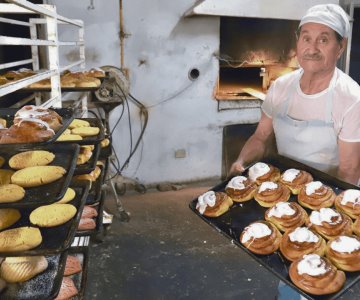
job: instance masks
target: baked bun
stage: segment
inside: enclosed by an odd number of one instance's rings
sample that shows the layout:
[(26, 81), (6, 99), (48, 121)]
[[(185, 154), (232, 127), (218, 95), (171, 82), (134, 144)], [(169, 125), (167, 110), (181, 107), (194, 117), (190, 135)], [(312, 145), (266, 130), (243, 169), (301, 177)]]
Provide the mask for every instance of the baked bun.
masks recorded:
[(303, 170), (293, 169), (289, 169), (287, 170), (281, 174), (279, 181), (289, 188), (291, 192), (295, 195), (299, 194), (300, 190), (305, 184), (310, 182), (314, 180), (311, 174)]
[(291, 281), (299, 288), (307, 293), (314, 295), (324, 295), (338, 292), (343, 286), (346, 279), (344, 271), (339, 271), (329, 260), (316, 254), (307, 254), (295, 261), (290, 265), (289, 274)]
[(30, 227), (17, 227), (19, 228), (10, 229), (0, 232), (0, 252), (19, 251), (23, 251), (35, 248), (36, 247), (41, 244), (42, 240), (41, 232), (38, 228)]
[(32, 211), (29, 217), (31, 223), (40, 227), (52, 227), (61, 225), (67, 222), (74, 217), (77, 211), (76, 207), (70, 204), (60, 204), (57, 203), (53, 204), (41, 206)]
[(261, 220), (252, 223), (246, 227), (242, 232), (240, 236), (240, 242), (250, 251), (257, 254), (261, 255), (265, 255), (270, 254), (278, 250), (280, 244), (281, 238), (281, 234), (279, 230), (271, 223), (266, 221)]
[(305, 184), (305, 186), (300, 189), (300, 193), (298, 195), (298, 202), (304, 207), (309, 208), (313, 210), (320, 210), (320, 208), (329, 207), (333, 205), (336, 195), (332, 189), (328, 186), (324, 185), (321, 181), (313, 181), (312, 182)]
[(108, 138), (104, 138), (106, 139), (101, 140), (100, 144), (101, 148), (104, 148), (110, 145), (110, 140)]
[(6, 228), (11, 226), (17, 222), (21, 217), (20, 211), (16, 209), (10, 208), (2, 208), (4, 209), (0, 209), (0, 230), (2, 230)]
[(77, 165), (80, 165), (85, 163), (89, 161), (92, 156), (92, 149), (88, 146), (80, 146), (80, 149), (79, 154), (77, 158)]
[(254, 196), (255, 200), (263, 207), (271, 207), (280, 202), (285, 202), (289, 200), (290, 196), (290, 191), (286, 186), (279, 182), (275, 183), (276, 182), (271, 182), (268, 181), (261, 183)]
[(65, 194), (62, 199), (61, 199), (57, 202), (55, 203), (63, 203), (61, 204), (67, 203), (71, 201), (75, 198), (76, 194), (75, 190), (71, 189), (73, 188), (68, 188), (65, 193)]
[(72, 275), (78, 273), (82, 271), (82, 266), (80, 261), (78, 258), (78, 257), (72, 255), (68, 255), (66, 261), (64, 273), (64, 276), (67, 276)]
[(14, 283), (27, 281), (42, 272), (48, 268), (48, 262), (44, 256), (27, 256), (23, 257), (7, 257), (1, 265), (0, 272), (0, 276), (9, 283)]
[(294, 261), (302, 257), (303, 255), (311, 253), (319, 254), (321, 257), (325, 251), (326, 243), (324, 239), (317, 233), (311, 230), (306, 227), (298, 227), (284, 233), (280, 245), (280, 250), (283, 255), (286, 259), (290, 261)]
[(15, 184), (3, 184), (5, 185), (0, 185), (0, 203), (10, 203), (19, 201), (24, 198), (25, 194), (25, 190), (20, 186)]
[(98, 127), (78, 127), (71, 130), (71, 133), (75, 135), (79, 135), (82, 137), (86, 137), (95, 136), (99, 134), (100, 130)]
[(235, 176), (228, 182), (225, 188), (225, 191), (228, 196), (235, 202), (244, 202), (250, 200), (254, 197), (256, 190), (257, 187), (255, 183), (251, 182), (250, 180), (243, 176)]
[(199, 212), (201, 214), (208, 217), (217, 217), (223, 214), (229, 210), (233, 203), (232, 199), (225, 193), (221, 192), (208, 191), (198, 197), (198, 202), (196, 206), (196, 208)]
[(265, 213), (265, 219), (273, 224), (282, 232), (289, 230), (294, 229), (301, 226), (305, 223), (308, 218), (308, 216), (305, 210), (301, 206), (294, 202), (280, 202), (275, 205), (267, 210)]
[(9, 160), (9, 166), (13, 169), (19, 170), (27, 167), (40, 166), (44, 166), (49, 164), (54, 160), (55, 156), (52, 152), (47, 151), (43, 150), (33, 150), (31, 151), (27, 151), (18, 153), (12, 156)]
[(249, 168), (248, 173), (249, 179), (259, 185), (263, 182), (270, 181), (275, 182), (279, 180), (280, 176), (280, 170), (270, 164), (267, 164), (262, 162), (258, 162)]
[(327, 243), (326, 252), (326, 256), (337, 268), (342, 270), (351, 272), (360, 271), (360, 238), (356, 236), (346, 235), (341, 235), (331, 240)]
[(90, 123), (88, 121), (81, 119), (75, 119), (68, 125), (69, 129), (72, 129), (80, 127), (90, 127)]
[(94, 219), (90, 218), (81, 218), (79, 222), (79, 224), (77, 230), (80, 231), (88, 230), (92, 230), (96, 228), (96, 223)]
[(65, 133), (62, 134), (58, 137), (56, 141), (58, 142), (65, 141), (78, 141), (83, 139), (80, 135), (70, 134), (63, 134)]
[(338, 195), (336, 197), (335, 202), (335, 206), (337, 210), (346, 214), (352, 218), (353, 219), (357, 219), (360, 215), (360, 190), (353, 189), (350, 189), (343, 191)]
[(1, 185), (10, 184), (11, 182), (11, 178), (12, 176), (15, 172), (12, 170), (4, 169), (0, 169), (0, 187)]
[(70, 277), (63, 277), (61, 285), (60, 290), (57, 296), (54, 300), (67, 300), (71, 299), (78, 294), (78, 291), (73, 281)]
[(92, 77), (100, 78), (104, 78), (105, 76), (105, 72), (101, 69), (97, 68), (93, 68), (91, 69), (83, 72), (85, 76)]
[(88, 180), (92, 182), (95, 182), (101, 173), (101, 171), (100, 167), (96, 166), (94, 170), (87, 174), (78, 175), (74, 177), (75, 179), (80, 180)]
[(322, 208), (318, 211), (312, 211), (310, 215), (309, 220), (307, 224), (308, 227), (314, 230), (318, 233), (323, 237), (328, 240), (340, 235), (352, 235), (352, 221), (350, 217), (331, 208)]
[(28, 88), (49, 88), (50, 90), (51, 86), (51, 82), (50, 79), (44, 79), (33, 83), (28, 86)]

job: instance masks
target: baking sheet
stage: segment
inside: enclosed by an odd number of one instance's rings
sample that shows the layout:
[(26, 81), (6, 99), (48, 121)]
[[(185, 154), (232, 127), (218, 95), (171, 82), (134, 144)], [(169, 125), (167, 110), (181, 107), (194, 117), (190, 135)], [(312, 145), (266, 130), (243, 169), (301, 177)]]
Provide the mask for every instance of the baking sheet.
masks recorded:
[[(235, 244), (287, 284), (304, 296), (309, 299), (325, 300), (336, 299), (346, 292), (354, 284), (360, 280), (360, 272), (346, 272), (346, 281), (344, 287), (338, 292), (333, 294), (318, 296), (307, 294), (301, 290), (292, 283), (288, 274), (288, 270), (290, 263), (281, 255), (280, 250), (272, 254), (263, 256), (251, 252), (239, 242), (240, 235), (244, 228), (254, 221), (260, 220), (264, 220), (264, 214), (267, 208), (261, 207), (254, 199), (243, 203), (235, 203), (228, 212), (223, 215), (216, 218), (209, 218), (202, 215), (196, 210), (197, 198), (190, 202), (190, 209), (206, 222), (213, 227), (219, 232), (228, 238)], [(318, 180), (331, 187), (337, 195), (345, 189), (358, 189), (358, 187), (345, 182), (293, 160), (280, 156), (275, 156), (262, 159), (262, 162), (268, 163), (278, 168), (283, 172), (287, 169), (292, 168), (302, 169), (309, 172), (313, 177), (315, 181)], [(223, 192), (228, 181), (225, 181), (210, 190)], [(292, 194), (289, 201), (296, 201), (297, 197)], [(247, 177), (247, 169), (243, 174)]]
[[(59, 114), (62, 118), (62, 125), (60, 129), (55, 133), (55, 135), (48, 140), (43, 142), (26, 143), (4, 144), (0, 144), (0, 147), (11, 147), (13, 148), (16, 144), (16, 147), (27, 147), (34, 146), (45, 145), (49, 144), (53, 142), (62, 134), (72, 121), (74, 118), (74, 113), (73, 109), (69, 108), (50, 108)], [(16, 108), (0, 108), (0, 118), (6, 119), (8, 128), (13, 124), (14, 114), (20, 109)]]
[(100, 144), (95, 144), (94, 150), (92, 150), (92, 155), (90, 159), (90, 160), (85, 163), (80, 165), (76, 165), (76, 167), (74, 171), (74, 175), (86, 174), (91, 172), (95, 169), (97, 161), (99, 157), (100, 149)]
[(49, 255), (45, 256), (48, 262), (48, 268), (43, 272), (34, 277), (27, 281), (20, 283), (8, 283), (6, 288), (0, 295), (0, 299), (5, 300), (26, 300), (53, 299), (57, 294), (60, 288), (67, 256), (67, 252), (65, 250), (64, 252), (56, 255)]
[(62, 198), (72, 178), (76, 164), (77, 157), (79, 150), (79, 146), (76, 144), (52, 145), (37, 147), (25, 147), (20, 149), (16, 147), (12, 147), (11, 149), (3, 149), (0, 145), (0, 156), (4, 157), (6, 162), (2, 168), (5, 169), (11, 169), (8, 164), (9, 159), (14, 155), (20, 152), (32, 150), (44, 150), (49, 151), (55, 154), (55, 159), (48, 165), (55, 166), (61, 166), (68, 172), (59, 179), (51, 183), (36, 187), (25, 188), (25, 196), (21, 201), (10, 203), (0, 203), (0, 208), (13, 208), (28, 207), (36, 205), (38, 206), (52, 203)]
[[(15, 256), (38, 255), (53, 254), (61, 252), (69, 248), (73, 240), (76, 231), (89, 189), (89, 182), (85, 181), (73, 181), (70, 186), (75, 190), (76, 194), (75, 198), (67, 203), (74, 205), (77, 209), (76, 215), (70, 220), (64, 224), (58, 226), (46, 228), (44, 227), (39, 227), (42, 235), (42, 243), (36, 248), (24, 251), (0, 252), (0, 256)], [(30, 213), (33, 211), (34, 207), (29, 207), (20, 209), (21, 216), (20, 220), (10, 227), (5, 229), (10, 229), (25, 226), (38, 227), (31, 224), (29, 218)]]

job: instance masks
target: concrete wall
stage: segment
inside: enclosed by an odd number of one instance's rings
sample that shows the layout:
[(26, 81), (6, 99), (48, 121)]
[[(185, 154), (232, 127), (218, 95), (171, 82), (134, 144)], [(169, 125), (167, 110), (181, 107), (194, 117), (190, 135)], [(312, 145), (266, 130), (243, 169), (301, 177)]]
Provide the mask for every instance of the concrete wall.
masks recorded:
[[(208, 178), (220, 177), (222, 160), (222, 130), (225, 125), (256, 122), (260, 115), (259, 109), (253, 108), (236, 110), (218, 111), (218, 103), (212, 97), (218, 74), (218, 60), (213, 55), (219, 51), (219, 17), (205, 17), (183, 18), (182, 15), (196, 2), (192, 0), (175, 1), (161, 0), (123, 0), (124, 18), (124, 31), (128, 36), (125, 40), (124, 61), (130, 75), (131, 94), (148, 108), (149, 122), (142, 143), (123, 173), (127, 177), (136, 178), (144, 184), (152, 184), (166, 181), (175, 182), (184, 182)], [(120, 66), (119, 29), (119, 2), (114, 0), (94, 0), (95, 9), (87, 10), (90, 1), (55, 0), (51, 2), (58, 6), (58, 12), (68, 17), (82, 19), (85, 23), (85, 36), (87, 52), (87, 67), (109, 65)], [(121, 162), (126, 159), (130, 147), (128, 118), (129, 114), (135, 140), (139, 132), (140, 125), (139, 110), (129, 101), (130, 114), (125, 113), (114, 133), (114, 145)], [(201, 72), (199, 78), (193, 81), (189, 79), (188, 72), (195, 67)], [(120, 115), (122, 107), (118, 107), (111, 113), (111, 124), (114, 125)], [(174, 158), (177, 149), (184, 149), (187, 155), (183, 158)], [(70, 60), (73, 49), (61, 54), (61, 60)], [(66, 37), (66, 31), (60, 33), (60, 37)]]

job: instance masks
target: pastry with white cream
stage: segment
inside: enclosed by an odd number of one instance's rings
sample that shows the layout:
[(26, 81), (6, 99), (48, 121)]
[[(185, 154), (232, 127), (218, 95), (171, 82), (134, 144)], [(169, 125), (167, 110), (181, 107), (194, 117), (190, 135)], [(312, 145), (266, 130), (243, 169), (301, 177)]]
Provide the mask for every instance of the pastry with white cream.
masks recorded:
[(249, 168), (248, 173), (248, 175), (249, 179), (259, 185), (263, 182), (268, 181), (270, 181), (275, 182), (279, 180), (280, 176), (280, 170), (270, 164), (265, 163), (261, 162), (257, 162)]
[(337, 196), (336, 197), (335, 202), (335, 206), (337, 210), (343, 212), (349, 216), (353, 219), (355, 219), (360, 216), (360, 190), (354, 189), (348, 189), (344, 191), (343, 191)]
[(263, 207), (271, 207), (280, 202), (285, 202), (289, 200), (290, 196), (290, 191), (286, 186), (279, 182), (275, 182), (268, 181), (261, 183), (261, 184), (257, 190), (254, 197), (257, 202)]
[(332, 188), (324, 184), (320, 181), (313, 181), (306, 184), (300, 190), (298, 196), (298, 200), (299, 204), (305, 207), (309, 208), (313, 210), (318, 210), (325, 207), (330, 207), (333, 205), (336, 195), (332, 189)]
[(201, 214), (208, 217), (217, 217), (223, 214), (229, 210), (233, 203), (232, 199), (225, 193), (224, 192), (220, 192), (208, 191), (198, 197), (198, 201), (196, 205), (196, 208), (199, 212)]
[(279, 181), (288, 187), (292, 193), (292, 194), (296, 195), (299, 194), (300, 190), (305, 184), (310, 182), (314, 180), (311, 174), (303, 170), (293, 169), (295, 168), (290, 168), (283, 172), (280, 177)]
[(225, 188), (225, 191), (228, 196), (235, 202), (244, 202), (253, 199), (257, 186), (254, 182), (251, 181), (247, 178), (243, 176), (235, 176), (228, 182)]

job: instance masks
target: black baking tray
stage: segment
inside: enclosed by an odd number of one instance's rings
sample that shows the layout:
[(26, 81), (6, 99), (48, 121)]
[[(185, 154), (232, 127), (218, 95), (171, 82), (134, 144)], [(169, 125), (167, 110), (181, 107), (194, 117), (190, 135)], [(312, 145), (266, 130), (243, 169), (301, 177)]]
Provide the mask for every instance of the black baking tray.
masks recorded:
[(89, 205), (91, 205), (99, 202), (101, 198), (101, 196), (102, 186), (104, 182), (105, 174), (104, 167), (102, 166), (100, 166), (101, 170), (101, 172), (99, 176), (95, 182), (92, 182), (90, 191), (86, 200), (86, 204)]
[[(0, 256), (15, 256), (38, 255), (53, 254), (61, 252), (69, 248), (73, 240), (81, 215), (89, 189), (89, 182), (85, 181), (73, 181), (70, 186), (75, 190), (76, 194), (75, 198), (68, 204), (74, 205), (77, 209), (77, 213), (73, 218), (64, 224), (58, 226), (46, 228), (44, 227), (39, 227), (42, 235), (42, 243), (36, 248), (24, 251), (0, 252)], [(13, 225), (6, 229), (10, 229), (25, 226), (37, 227), (30, 224), (29, 216), (33, 208), (24, 208), (20, 210), (21, 214), (21, 219)]]
[[(30, 143), (20, 143), (4, 144), (0, 144), (0, 147), (25, 147), (34, 146), (45, 145), (49, 144), (53, 142), (62, 134), (72, 121), (74, 118), (74, 110), (70, 108), (49, 108), (59, 114), (62, 118), (62, 125), (60, 129), (54, 133), (56, 134), (47, 141)], [(0, 108), (0, 118), (6, 119), (7, 123), (7, 127), (10, 127), (13, 123), (13, 121), (15, 114), (19, 109), (17, 108)]]
[(20, 283), (8, 283), (6, 288), (0, 295), (0, 299), (5, 300), (38, 300), (42, 299), (47, 300), (54, 299), (58, 293), (60, 288), (64, 270), (66, 262), (67, 251), (54, 255), (47, 255), (45, 256), (48, 262), (48, 268), (43, 272), (34, 277), (27, 281)]
[(94, 146), (94, 150), (92, 150), (92, 155), (90, 159), (90, 160), (83, 164), (79, 165), (77, 165), (74, 171), (74, 175), (86, 174), (91, 172), (95, 169), (97, 161), (99, 157), (100, 149), (100, 144), (95, 144)]
[[(288, 270), (290, 263), (283, 257), (279, 251), (269, 255), (258, 255), (251, 252), (240, 243), (240, 235), (244, 228), (254, 221), (260, 220), (264, 220), (264, 214), (267, 208), (262, 207), (254, 200), (241, 203), (235, 203), (228, 212), (216, 218), (209, 218), (200, 214), (196, 209), (197, 199), (193, 199), (189, 205), (190, 209), (206, 222), (213, 227), (219, 232), (228, 238), (235, 244), (284, 282), (308, 299), (325, 300), (336, 299), (346, 292), (350, 287), (359, 281), (360, 277), (360, 272), (346, 272), (346, 281), (344, 287), (338, 292), (333, 294), (318, 296), (308, 294), (301, 290), (292, 283), (288, 274)], [(345, 189), (358, 189), (358, 187), (340, 180), (336, 178), (293, 160), (278, 155), (269, 157), (263, 159), (262, 162), (268, 163), (278, 168), (283, 172), (287, 169), (291, 168), (295, 168), (307, 171), (312, 175), (315, 181), (318, 180), (331, 187), (337, 195)], [(210, 190), (223, 192), (228, 181), (224, 181)], [(296, 196), (292, 195), (288, 201), (296, 201)], [(242, 175), (247, 175), (247, 169)]]
[(76, 162), (79, 150), (79, 145), (76, 144), (58, 145), (53, 144), (39, 147), (25, 147), (20, 149), (14, 147), (10, 149), (4, 149), (0, 147), (0, 156), (4, 157), (6, 162), (2, 168), (5, 169), (11, 169), (7, 163), (10, 158), (17, 153), (32, 150), (44, 150), (49, 151), (55, 154), (55, 159), (48, 165), (64, 167), (67, 173), (59, 179), (51, 183), (36, 187), (25, 188), (25, 196), (21, 201), (10, 203), (0, 203), (0, 208), (13, 208), (28, 207), (36, 205), (38, 206), (55, 202), (63, 197), (70, 183), (76, 166)]

